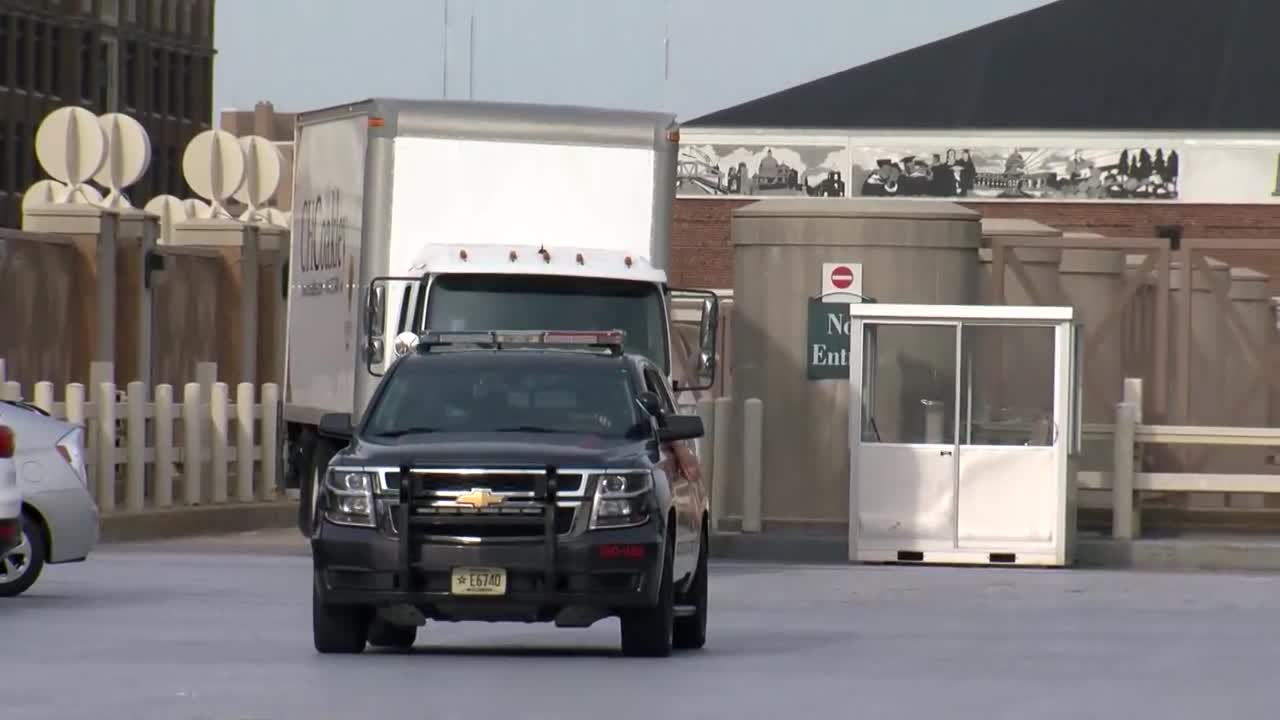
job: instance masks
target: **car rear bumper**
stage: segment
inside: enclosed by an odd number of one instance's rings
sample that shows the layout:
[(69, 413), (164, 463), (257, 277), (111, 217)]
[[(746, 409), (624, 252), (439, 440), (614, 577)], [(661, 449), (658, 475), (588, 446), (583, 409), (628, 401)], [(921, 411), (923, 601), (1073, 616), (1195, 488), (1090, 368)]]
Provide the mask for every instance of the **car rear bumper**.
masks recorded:
[[(313, 557), (325, 601), (334, 604), (411, 605), (428, 617), (451, 620), (559, 621), (565, 612), (579, 611), (603, 617), (625, 609), (655, 606), (661, 573), (665, 533), (656, 520), (646, 525), (627, 529), (588, 532), (560, 538), (555, 547), (554, 571), (549, 573), (549, 557), (545, 542), (484, 542), (463, 544), (420, 542), (416, 560), (406, 567), (399, 538), (371, 528), (355, 528), (324, 522), (317, 537), (312, 539)], [(452, 570), (471, 567), (505, 569), (507, 588), (502, 596), (472, 596), (452, 594)]]

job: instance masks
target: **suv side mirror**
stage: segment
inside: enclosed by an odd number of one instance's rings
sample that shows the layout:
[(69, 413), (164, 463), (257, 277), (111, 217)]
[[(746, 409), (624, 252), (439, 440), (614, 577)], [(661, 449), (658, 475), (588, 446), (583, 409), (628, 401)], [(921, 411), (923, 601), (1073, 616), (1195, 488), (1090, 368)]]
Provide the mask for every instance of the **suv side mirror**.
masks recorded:
[(705, 432), (701, 417), (696, 415), (674, 415), (667, 418), (666, 425), (658, 430), (658, 437), (661, 442), (671, 442), (697, 439), (704, 436)]
[(318, 430), (321, 435), (329, 438), (343, 440), (350, 440), (354, 432), (351, 413), (327, 413), (322, 416)]

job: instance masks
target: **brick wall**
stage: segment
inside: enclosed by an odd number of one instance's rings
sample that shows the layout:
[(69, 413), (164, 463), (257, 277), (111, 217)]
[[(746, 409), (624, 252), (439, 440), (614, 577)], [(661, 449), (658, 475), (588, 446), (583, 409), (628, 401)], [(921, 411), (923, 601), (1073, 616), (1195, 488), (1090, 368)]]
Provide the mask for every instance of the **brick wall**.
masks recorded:
[[(1107, 203), (976, 203), (961, 203), (987, 217), (1031, 219), (1067, 231), (1091, 232), (1114, 237), (1154, 237), (1159, 226), (1178, 224), (1183, 226), (1185, 237), (1276, 238), (1277, 251), (1273, 253), (1238, 253), (1221, 260), (1255, 268), (1276, 278), (1273, 284), (1280, 284), (1280, 206), (1254, 205), (1133, 204)], [(735, 208), (754, 202), (750, 199), (679, 199), (675, 200), (671, 279), (674, 286), (731, 288), (733, 284), (733, 254), (730, 239), (730, 218)]]

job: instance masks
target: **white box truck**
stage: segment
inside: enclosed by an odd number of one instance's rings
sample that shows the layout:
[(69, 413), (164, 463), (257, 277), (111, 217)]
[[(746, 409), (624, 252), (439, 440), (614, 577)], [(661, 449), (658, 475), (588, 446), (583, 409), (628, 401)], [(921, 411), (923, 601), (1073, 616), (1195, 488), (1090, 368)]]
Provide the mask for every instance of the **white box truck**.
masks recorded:
[[(300, 114), (296, 119), (292, 245), (289, 271), (283, 421), (286, 484), (301, 489), (300, 529), (310, 531), (315, 483), (338, 446), (317, 431), (324, 413), (350, 413), (357, 422), (380, 377), (394, 360), (396, 336), (432, 330), (623, 330), (628, 350), (645, 354), (666, 371), (686, 412), (711, 384), (715, 373), (718, 308), (714, 292), (670, 289), (667, 280), (679, 130), (671, 114), (543, 105), (372, 99)], [(698, 298), (702, 312), (698, 326), (672, 330), (671, 301)]]

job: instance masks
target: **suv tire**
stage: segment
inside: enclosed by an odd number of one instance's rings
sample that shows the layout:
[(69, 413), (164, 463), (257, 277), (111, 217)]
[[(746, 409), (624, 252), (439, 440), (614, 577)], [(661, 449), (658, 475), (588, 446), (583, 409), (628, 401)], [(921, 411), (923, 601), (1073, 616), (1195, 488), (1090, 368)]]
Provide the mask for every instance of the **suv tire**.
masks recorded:
[(313, 642), (316, 650), (321, 653), (357, 654), (363, 652), (367, 643), (372, 619), (370, 609), (358, 606), (334, 605), (325, 603), (322, 592), (320, 572), (316, 572), (313, 584)]
[(670, 655), (673, 647), (674, 619), (674, 538), (668, 533), (664, 557), (657, 603), (654, 607), (627, 611), (621, 615), (621, 642), (623, 655), (631, 657), (666, 657)]

